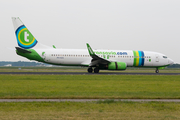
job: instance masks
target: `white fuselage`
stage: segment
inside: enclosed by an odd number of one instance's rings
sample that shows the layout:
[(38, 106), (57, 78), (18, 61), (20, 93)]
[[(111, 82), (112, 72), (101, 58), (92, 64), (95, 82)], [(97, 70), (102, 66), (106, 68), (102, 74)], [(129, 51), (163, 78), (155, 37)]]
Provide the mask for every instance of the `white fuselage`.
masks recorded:
[(159, 73), (158, 69), (167, 66), (174, 63), (171, 59), (160, 53), (147, 51), (124, 50), (92, 50), (92, 49), (88, 43), (86, 43), (87, 47), (87, 49), (55, 49), (55, 45), (53, 49), (40, 43), (34, 37), (27, 28), (18, 17), (13, 17), (12, 19), (14, 27), (18, 45), (20, 47), (16, 47), (16, 53), (21, 56), (25, 57), (31, 60), (34, 60), (51, 64), (69, 66), (87, 66), (88, 68), (88, 72), (91, 73), (94, 71), (94, 73), (99, 73), (99, 69), (106, 70), (124, 70), (128, 67), (155, 67), (156, 69), (156, 73)]
[[(127, 65), (127, 67), (133, 67), (131, 66), (138, 67), (157, 67), (166, 66), (174, 63), (173, 62), (170, 58), (168, 58), (164, 55), (160, 53), (147, 51), (141, 51), (123, 50), (94, 50), (95, 53), (100, 57), (108, 60), (114, 62), (125, 62)], [(80, 66), (89, 66), (89, 65), (91, 62), (92, 58), (89, 54), (87, 49), (36, 49), (36, 50), (38, 53), (44, 60), (47, 63), (59, 65)], [(44, 53), (44, 54), (41, 53), (45, 52)], [(143, 52), (143, 56), (142, 54)]]

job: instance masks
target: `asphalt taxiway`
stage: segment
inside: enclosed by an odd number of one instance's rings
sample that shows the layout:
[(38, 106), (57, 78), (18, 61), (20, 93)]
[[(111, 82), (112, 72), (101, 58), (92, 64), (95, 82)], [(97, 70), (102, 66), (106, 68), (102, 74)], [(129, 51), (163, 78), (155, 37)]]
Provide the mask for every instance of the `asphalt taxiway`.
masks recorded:
[(118, 101), (131, 102), (180, 102), (180, 99), (0, 99), (0, 102), (92, 102), (105, 101), (109, 101), (107, 100), (118, 102)]
[(0, 74), (27, 74), (42, 75), (180, 75), (180, 73), (138, 73), (138, 72), (136, 73), (132, 72), (134, 73), (126, 72), (104, 72), (96, 73), (80, 72), (0, 72)]

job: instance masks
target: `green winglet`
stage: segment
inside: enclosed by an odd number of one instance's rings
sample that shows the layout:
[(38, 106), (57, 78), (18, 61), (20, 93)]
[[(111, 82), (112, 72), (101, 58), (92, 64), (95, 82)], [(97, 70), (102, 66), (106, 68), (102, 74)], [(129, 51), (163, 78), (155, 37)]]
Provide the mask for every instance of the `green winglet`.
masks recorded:
[(88, 43), (87, 42), (88, 53), (89, 51), (90, 56), (94, 56), (96, 54), (94, 52)]
[(53, 45), (53, 49), (54, 47), (56, 49), (55, 45)]

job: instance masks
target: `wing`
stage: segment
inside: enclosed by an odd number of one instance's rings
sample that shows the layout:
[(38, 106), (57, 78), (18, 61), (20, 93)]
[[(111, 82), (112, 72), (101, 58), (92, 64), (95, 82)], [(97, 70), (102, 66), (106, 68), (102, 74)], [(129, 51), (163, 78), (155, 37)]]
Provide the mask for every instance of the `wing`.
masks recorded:
[(108, 60), (100, 57), (97, 55), (95, 53), (92, 49), (88, 43), (87, 42), (87, 47), (89, 54), (92, 58), (91, 63), (88, 65), (91, 67), (98, 66), (100, 64), (107, 64), (111, 62), (111, 61)]

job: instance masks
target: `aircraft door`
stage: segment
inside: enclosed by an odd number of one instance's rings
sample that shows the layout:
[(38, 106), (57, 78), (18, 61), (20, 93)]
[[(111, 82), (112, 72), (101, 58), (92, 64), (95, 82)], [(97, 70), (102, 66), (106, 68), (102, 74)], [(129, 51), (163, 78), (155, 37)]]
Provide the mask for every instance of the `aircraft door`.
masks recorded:
[(159, 62), (159, 55), (155, 55), (156, 61), (157, 62)]

